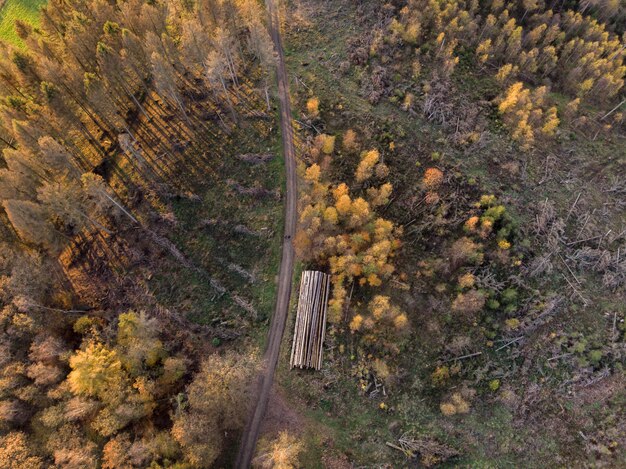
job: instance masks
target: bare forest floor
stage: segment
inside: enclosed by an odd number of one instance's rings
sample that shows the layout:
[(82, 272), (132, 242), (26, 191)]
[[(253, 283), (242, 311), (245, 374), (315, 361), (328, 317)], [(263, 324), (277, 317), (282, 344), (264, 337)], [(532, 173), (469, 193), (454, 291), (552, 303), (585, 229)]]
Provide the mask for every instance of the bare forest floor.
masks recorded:
[[(82, 249), (74, 248), (64, 256), (70, 279), (77, 289), (78, 296), (100, 307), (116, 309), (153, 307), (187, 322), (191, 329), (199, 327), (196, 339), (215, 347), (250, 332), (261, 340), (273, 307), (282, 228), (282, 184), (283, 164), (274, 112), (265, 106), (247, 85), (243, 85), (232, 99), (240, 115), (236, 124), (226, 119), (226, 126), (191, 115), (187, 122), (157, 99), (148, 98), (144, 104), (147, 115), (139, 114), (135, 137), (139, 141), (153, 144), (135, 145), (133, 158), (119, 150), (114, 159), (103, 159), (95, 170), (106, 178), (117, 195), (147, 229), (172, 242), (186, 259), (182, 262), (146, 234), (146, 230), (130, 224), (117, 235), (113, 244), (101, 236), (86, 241)], [(194, 113), (206, 113), (211, 104), (200, 99), (191, 108)], [(152, 129), (154, 135), (143, 135), (146, 129)], [(149, 125), (142, 126), (141, 121), (150, 118)]]

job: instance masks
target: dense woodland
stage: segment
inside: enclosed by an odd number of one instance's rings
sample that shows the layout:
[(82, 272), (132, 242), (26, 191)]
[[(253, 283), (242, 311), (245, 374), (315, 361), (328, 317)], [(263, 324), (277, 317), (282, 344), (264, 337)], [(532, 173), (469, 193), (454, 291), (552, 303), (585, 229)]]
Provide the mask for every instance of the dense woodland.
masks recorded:
[[(536, 467), (537, 462), (575, 467), (618, 467), (625, 462), (624, 368), (626, 357), (626, 157), (625, 144), (626, 8), (618, 0), (550, 1), (455, 0), (333, 1), (295, 0), (280, 6), (294, 103), (299, 162), (299, 230), (293, 242), (301, 266), (330, 272), (333, 285), (323, 373), (279, 369), (277, 386), (292, 398), (260, 441), (255, 466), (269, 468), (437, 465)], [(2, 43), (0, 55), (0, 229), (0, 467), (23, 468), (230, 467), (247, 414), (271, 308), (282, 207), (281, 166), (275, 154), (274, 50), (265, 23), (265, 5), (255, 0), (49, 0), (38, 28), (17, 20), (15, 28), (25, 47)]]
[[(159, 208), (171, 198), (195, 199), (194, 183), (220, 184), (255, 198), (259, 189), (219, 180), (225, 142), (246, 118), (267, 120), (274, 53), (264, 23), (264, 7), (255, 1), (146, 2), (52, 1), (41, 12), (41, 26), (36, 29), (18, 20), (15, 27), (26, 48), (3, 44), (1, 59), (2, 166), (0, 177), (2, 207), (1, 318), (0, 467), (208, 467), (221, 455), (229, 429), (239, 429), (246, 414), (247, 386), (255, 366), (254, 352), (221, 356), (202, 353), (202, 340), (215, 344), (237, 336), (221, 327), (196, 327), (185, 317), (147, 298), (134, 276), (138, 266), (159, 273), (157, 262), (179, 264), (187, 278), (194, 272), (216, 297), (228, 297), (239, 316), (256, 316), (256, 306), (181, 251), (168, 236), (167, 227), (176, 222), (172, 213)], [(223, 268), (251, 276), (244, 268), (224, 260)], [(239, 231), (252, 231), (241, 224)]]

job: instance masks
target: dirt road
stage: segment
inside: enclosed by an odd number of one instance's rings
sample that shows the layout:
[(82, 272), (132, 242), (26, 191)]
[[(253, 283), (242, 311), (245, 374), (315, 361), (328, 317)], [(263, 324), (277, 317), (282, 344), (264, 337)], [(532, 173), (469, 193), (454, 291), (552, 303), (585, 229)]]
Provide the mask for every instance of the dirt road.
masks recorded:
[(291, 293), (294, 257), (294, 251), (292, 243), (295, 234), (297, 213), (296, 202), (296, 164), (288, 80), (284, 60), (284, 53), (279, 29), (278, 14), (273, 0), (265, 0), (269, 17), (269, 31), (278, 54), (277, 71), (278, 92), (280, 104), (280, 114), (283, 148), (286, 172), (285, 219), (281, 264), (279, 272), (277, 298), (275, 311), (271, 321), (267, 348), (264, 359), (264, 366), (260, 380), (258, 399), (244, 431), (235, 466), (242, 469), (250, 467), (261, 425), (267, 406), (280, 351), (280, 346), (286, 322)]

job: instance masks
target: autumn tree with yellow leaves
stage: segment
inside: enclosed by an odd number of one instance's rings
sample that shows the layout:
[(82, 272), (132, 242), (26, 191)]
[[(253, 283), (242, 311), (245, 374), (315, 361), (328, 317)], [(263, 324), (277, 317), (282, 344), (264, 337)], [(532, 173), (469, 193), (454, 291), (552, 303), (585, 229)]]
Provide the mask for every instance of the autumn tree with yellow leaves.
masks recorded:
[(392, 185), (386, 181), (376, 185), (375, 174), (386, 174), (377, 150), (364, 151), (355, 172), (356, 182), (369, 185), (360, 196), (353, 194), (346, 183), (330, 184), (323, 176), (320, 166), (315, 163), (306, 169), (304, 177), (306, 188), (300, 200), (300, 213), (299, 228), (295, 242), (296, 250), (301, 259), (327, 266), (331, 271), (333, 282), (333, 294), (330, 304), (330, 320), (336, 322), (341, 319), (346, 291), (346, 286), (355, 280), (361, 285), (377, 287), (394, 272), (393, 258), (400, 245), (401, 229), (388, 220), (377, 216), (374, 209), (388, 203), (392, 190)]
[(299, 439), (283, 430), (274, 440), (260, 445), (259, 453), (253, 461), (253, 467), (261, 469), (294, 469), (301, 466), (299, 458), (304, 449), (304, 444)]
[(379, 348), (386, 352), (398, 353), (397, 338), (407, 331), (408, 319), (406, 315), (398, 306), (393, 304), (388, 296), (377, 295), (368, 303), (366, 312), (356, 314), (352, 319), (349, 325), (351, 332), (362, 334), (364, 344), (372, 347)]
[(307, 100), (307, 113), (311, 118), (315, 118), (319, 116), (319, 100), (317, 97), (313, 97)]
[(116, 345), (106, 344), (90, 332), (89, 319), (85, 317), (77, 322), (77, 329), (86, 334), (84, 346), (70, 357), (69, 362), (71, 370), (67, 379), (69, 390), (79, 399), (97, 401), (96, 408), (102, 408), (94, 415), (91, 425), (97, 432), (106, 437), (114, 435), (130, 423), (149, 416), (155, 407), (155, 400), (167, 385), (176, 380), (181, 378), (185, 371), (184, 362), (171, 356), (168, 360), (166, 351), (157, 337), (157, 325), (155, 320), (147, 317), (144, 313), (136, 313), (132, 311), (119, 315)]
[(188, 467), (197, 468), (210, 467), (220, 455), (228, 435), (243, 428), (252, 396), (252, 391), (248, 382), (258, 369), (256, 357), (252, 355), (241, 355), (230, 352), (224, 355), (213, 354), (206, 358), (202, 365), (201, 369), (187, 389), (188, 406), (175, 416), (172, 432), (173, 437), (184, 450)]
[(522, 82), (516, 82), (508, 88), (504, 94), (499, 98), (498, 110), (511, 134), (513, 139), (519, 143), (523, 149), (529, 149), (540, 136), (550, 136), (554, 134), (560, 122), (556, 106), (546, 106), (547, 87), (543, 86), (532, 91), (524, 86)]
[[(623, 90), (626, 73), (626, 50), (623, 46), (623, 39), (606, 24), (587, 14), (593, 12), (606, 20), (613, 17), (614, 13), (598, 14), (615, 10), (614, 5), (605, 5), (606, 2), (582, 2), (577, 11), (567, 9), (556, 13), (543, 2), (529, 1), (508, 3), (498, 0), (481, 2), (458, 0), (409, 0), (407, 4), (389, 24), (389, 41), (409, 47), (415, 47), (418, 54), (430, 54), (435, 65), (433, 73), (438, 79), (448, 77), (454, 70), (462, 51), (474, 51), (477, 65), (485, 72), (492, 74), (503, 90), (496, 103), (514, 140), (519, 141), (523, 149), (528, 149), (541, 137), (551, 137), (560, 123), (556, 108), (548, 103), (546, 88), (542, 86), (531, 91), (530, 87), (544, 82), (557, 92), (599, 108), (604, 114), (615, 107)], [(618, 111), (610, 122), (621, 122), (624, 116)], [(603, 128), (610, 129), (613, 124), (606, 122)], [(603, 6), (589, 8), (592, 3)]]

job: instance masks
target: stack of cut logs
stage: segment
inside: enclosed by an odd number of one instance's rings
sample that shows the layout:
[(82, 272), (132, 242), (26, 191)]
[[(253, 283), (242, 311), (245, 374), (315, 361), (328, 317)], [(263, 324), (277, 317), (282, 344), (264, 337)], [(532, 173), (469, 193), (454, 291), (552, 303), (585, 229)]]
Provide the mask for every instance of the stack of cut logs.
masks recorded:
[(317, 271), (304, 271), (301, 278), (300, 290), (290, 362), (291, 367), (321, 369), (323, 345), (325, 333), (327, 307), (330, 288), (330, 275)]

